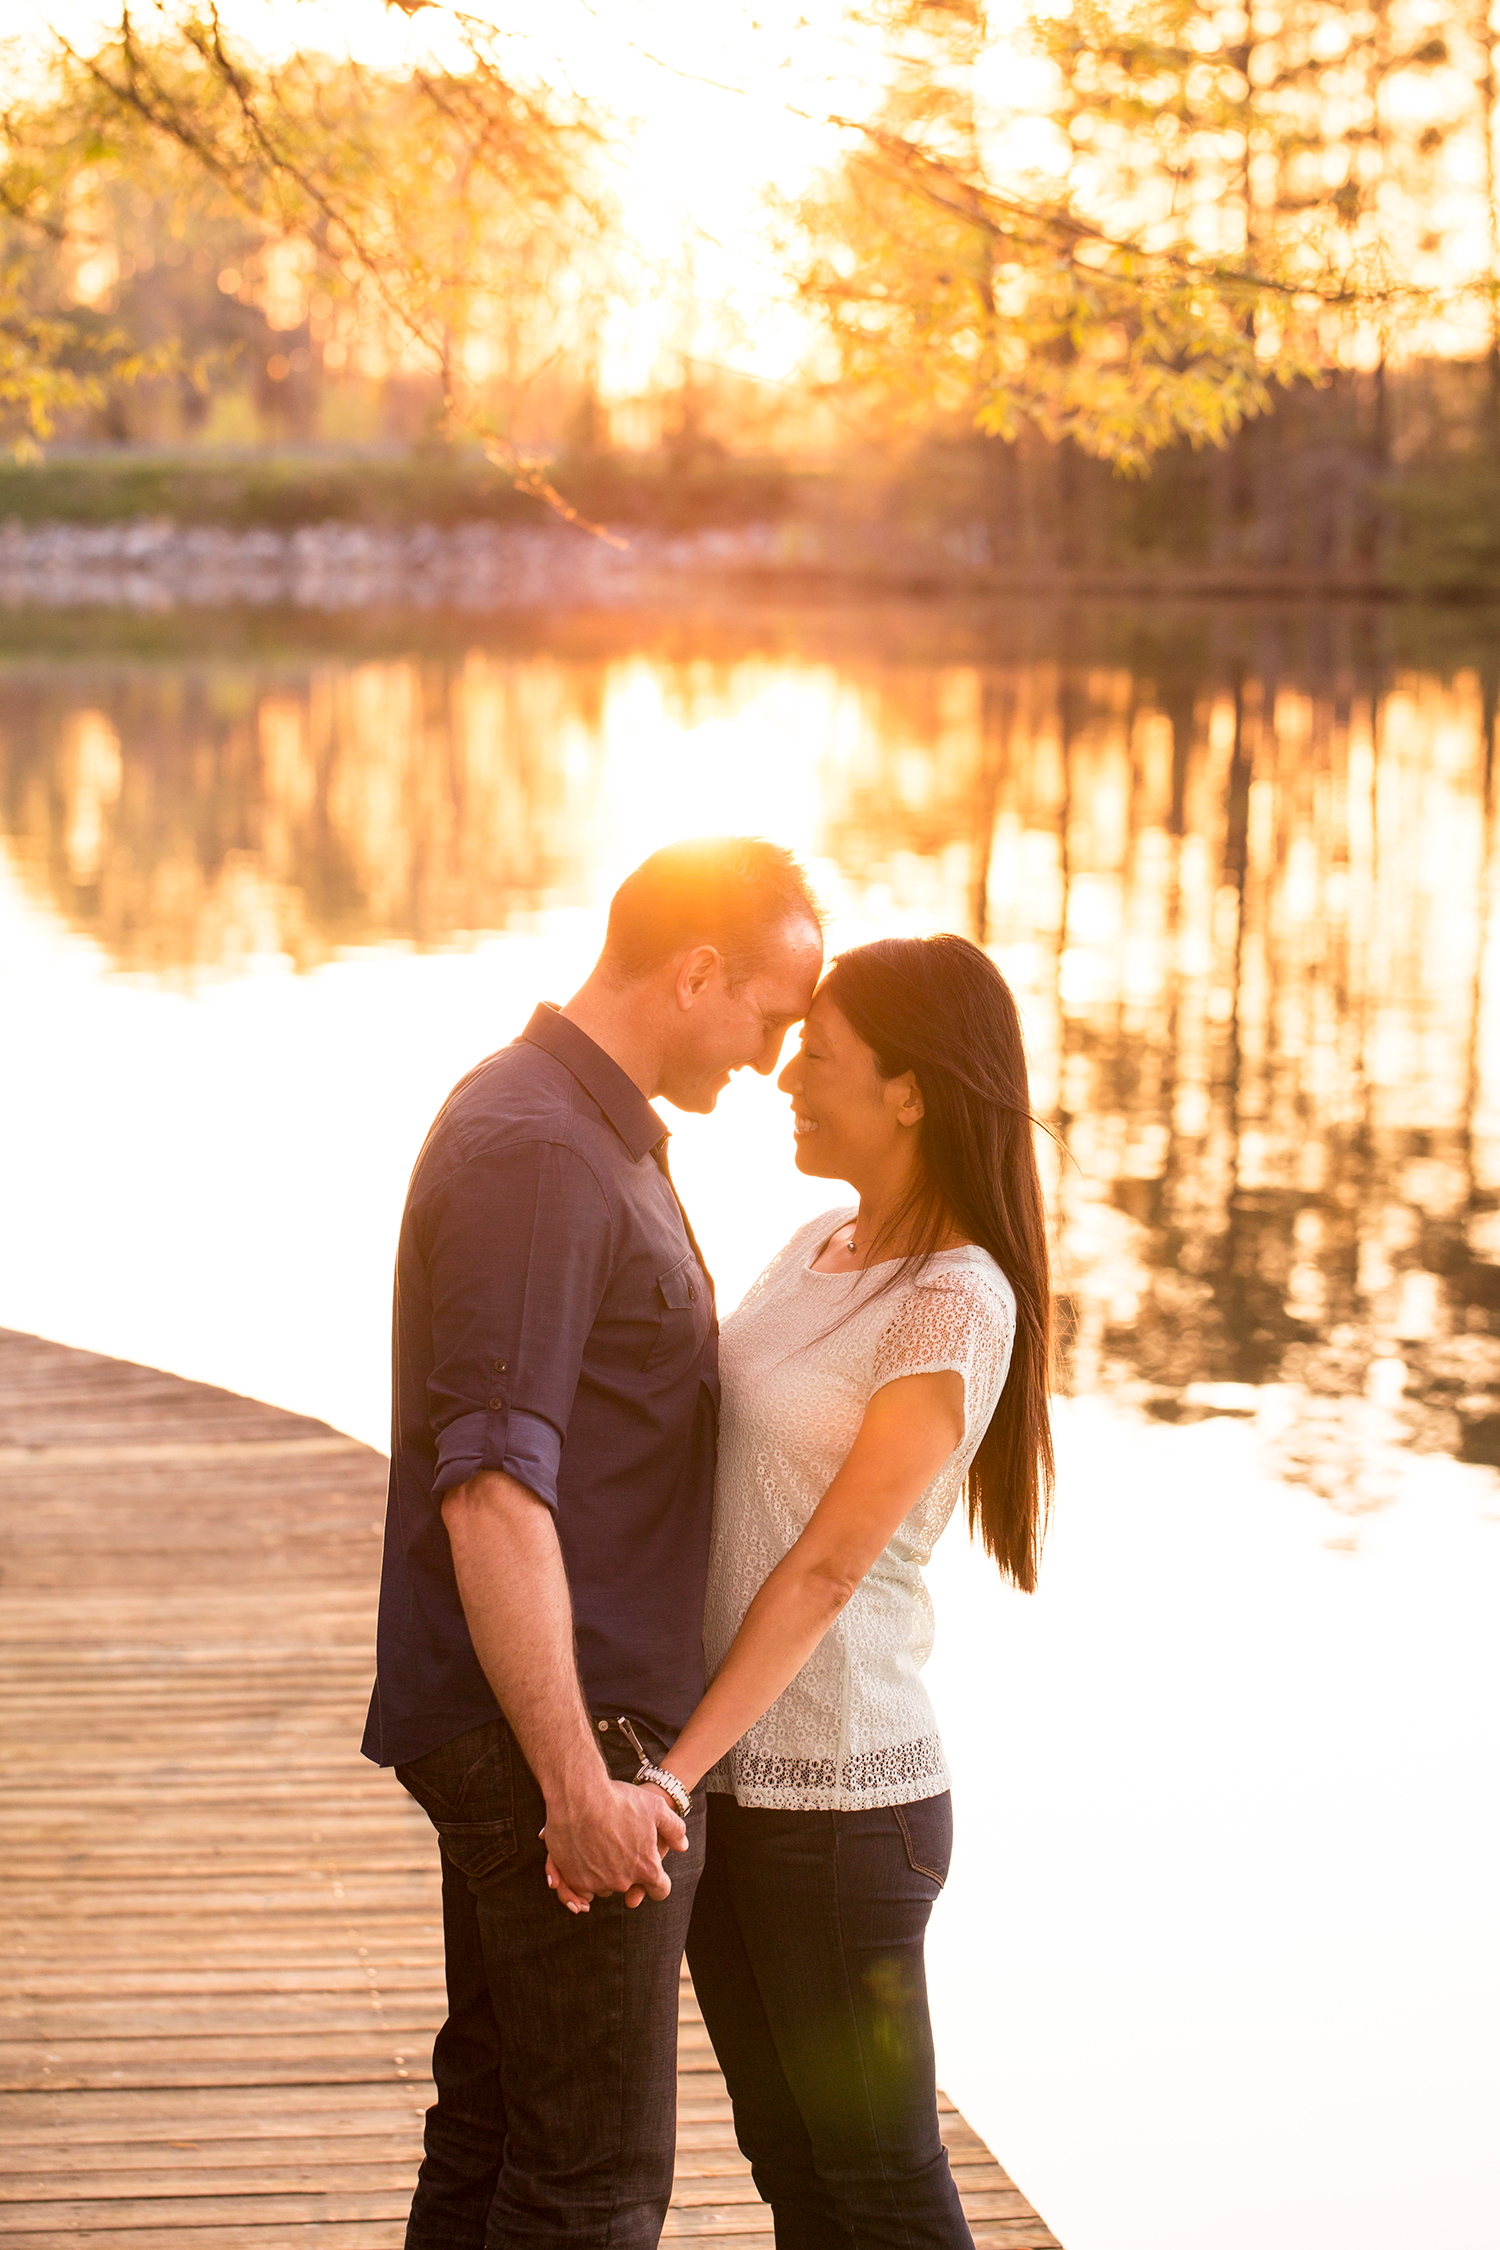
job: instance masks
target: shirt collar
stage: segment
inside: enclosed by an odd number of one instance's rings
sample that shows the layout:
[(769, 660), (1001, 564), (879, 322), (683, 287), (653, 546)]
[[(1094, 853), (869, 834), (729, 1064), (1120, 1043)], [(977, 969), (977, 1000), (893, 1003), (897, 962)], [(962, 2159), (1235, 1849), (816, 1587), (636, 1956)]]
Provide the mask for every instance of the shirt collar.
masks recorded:
[(637, 1086), (607, 1053), (553, 1004), (539, 1003), (521, 1036), (551, 1054), (569, 1070), (598, 1105), (636, 1162), (668, 1136), (668, 1129)]

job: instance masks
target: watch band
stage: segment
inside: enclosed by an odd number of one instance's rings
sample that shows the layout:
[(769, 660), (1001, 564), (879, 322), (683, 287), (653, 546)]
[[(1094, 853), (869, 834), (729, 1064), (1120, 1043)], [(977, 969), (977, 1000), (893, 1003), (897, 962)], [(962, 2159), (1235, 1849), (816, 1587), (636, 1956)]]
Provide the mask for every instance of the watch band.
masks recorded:
[(681, 1781), (667, 1769), (651, 1761), (629, 1719), (622, 1715), (616, 1722), (641, 1761), (635, 1780), (637, 1785), (652, 1783), (662, 1789), (682, 1819), (686, 1821), (692, 1805), (691, 1795)]
[(644, 1762), (635, 1776), (637, 1785), (651, 1783), (662, 1789), (681, 1818), (686, 1820), (691, 1810), (692, 1802), (690, 1794), (678, 1778), (668, 1770), (649, 1762)]

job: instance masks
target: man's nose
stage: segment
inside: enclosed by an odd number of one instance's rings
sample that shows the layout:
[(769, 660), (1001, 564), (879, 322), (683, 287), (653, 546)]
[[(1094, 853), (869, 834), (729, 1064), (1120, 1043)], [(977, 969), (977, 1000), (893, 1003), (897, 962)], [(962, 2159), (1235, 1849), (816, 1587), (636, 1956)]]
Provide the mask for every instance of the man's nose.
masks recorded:
[(768, 1032), (765, 1036), (760, 1052), (751, 1065), (758, 1075), (769, 1076), (776, 1068), (785, 1042), (786, 1032), (784, 1027), (780, 1032)]

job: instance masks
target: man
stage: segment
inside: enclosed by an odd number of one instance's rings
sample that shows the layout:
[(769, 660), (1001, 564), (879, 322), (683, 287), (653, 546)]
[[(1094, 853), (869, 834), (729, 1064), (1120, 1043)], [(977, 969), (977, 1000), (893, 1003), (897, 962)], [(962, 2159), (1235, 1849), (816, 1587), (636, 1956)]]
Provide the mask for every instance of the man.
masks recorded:
[[(375, 1685), (364, 1751), (399, 1776), (440, 1835), (449, 2015), (434, 2048), (436, 2094), (406, 2240), (409, 2250), (499, 2250), (502, 2244), (646, 2250), (659, 2238), (674, 2172), (677, 1985), (688, 1917), (702, 1856), (701, 1806), (681, 1820), (658, 1788), (635, 1785), (687, 1719), (704, 1686), (701, 1636), (715, 1460), (717, 1329), (711, 1284), (666, 1169), (666, 1131), (649, 1097), (707, 1113), (737, 1067), (774, 1072), (787, 1028), (805, 1014), (822, 964), (822, 930), (804, 876), (786, 852), (763, 841), (733, 838), (667, 846), (637, 869), (614, 896), (601, 960), (566, 1008), (539, 1007), (521, 1038), (474, 1069), (447, 1099), (416, 1162), (400, 1235), (395, 1299), (393, 1437)], [(592, 1910), (568, 1913), (544, 1880), (546, 1852)]]

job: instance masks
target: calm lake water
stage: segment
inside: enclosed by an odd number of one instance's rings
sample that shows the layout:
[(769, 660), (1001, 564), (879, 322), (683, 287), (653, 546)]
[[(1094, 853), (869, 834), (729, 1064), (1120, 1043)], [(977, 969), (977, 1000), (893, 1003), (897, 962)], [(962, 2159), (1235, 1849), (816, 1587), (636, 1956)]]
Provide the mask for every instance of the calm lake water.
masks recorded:
[[(389, 1260), (409, 1162), (448, 1084), (585, 973), (618, 877), (669, 836), (734, 828), (774, 834), (804, 855), (830, 907), (833, 947), (880, 932), (957, 928), (984, 941), (1016, 989), (1028, 1028), (1070, 1333), (1056, 1530), (1038, 1597), (1004, 1595), (956, 1533), (933, 1564), (941, 1636), (931, 1672), (959, 1783), (960, 1850), (931, 1944), (943, 2078), (1072, 2250), (1495, 2248), (1500, 2222), (1493, 2150), (1500, 1832), (1494, 1611), (1500, 1586), (1500, 879), (1495, 846), (1497, 643), (1480, 628), (1341, 610), (1203, 609), (1162, 615), (1099, 610), (538, 621), (500, 633), (430, 617), (309, 626), (294, 619), (10, 618), (0, 638), (0, 943), (8, 1013), (0, 1320), (254, 1392), (384, 1443)], [(766, 1083), (737, 1081), (712, 1120), (674, 1121), (673, 1166), (729, 1303), (793, 1226), (834, 1199), (793, 1172), (787, 1105)]]

